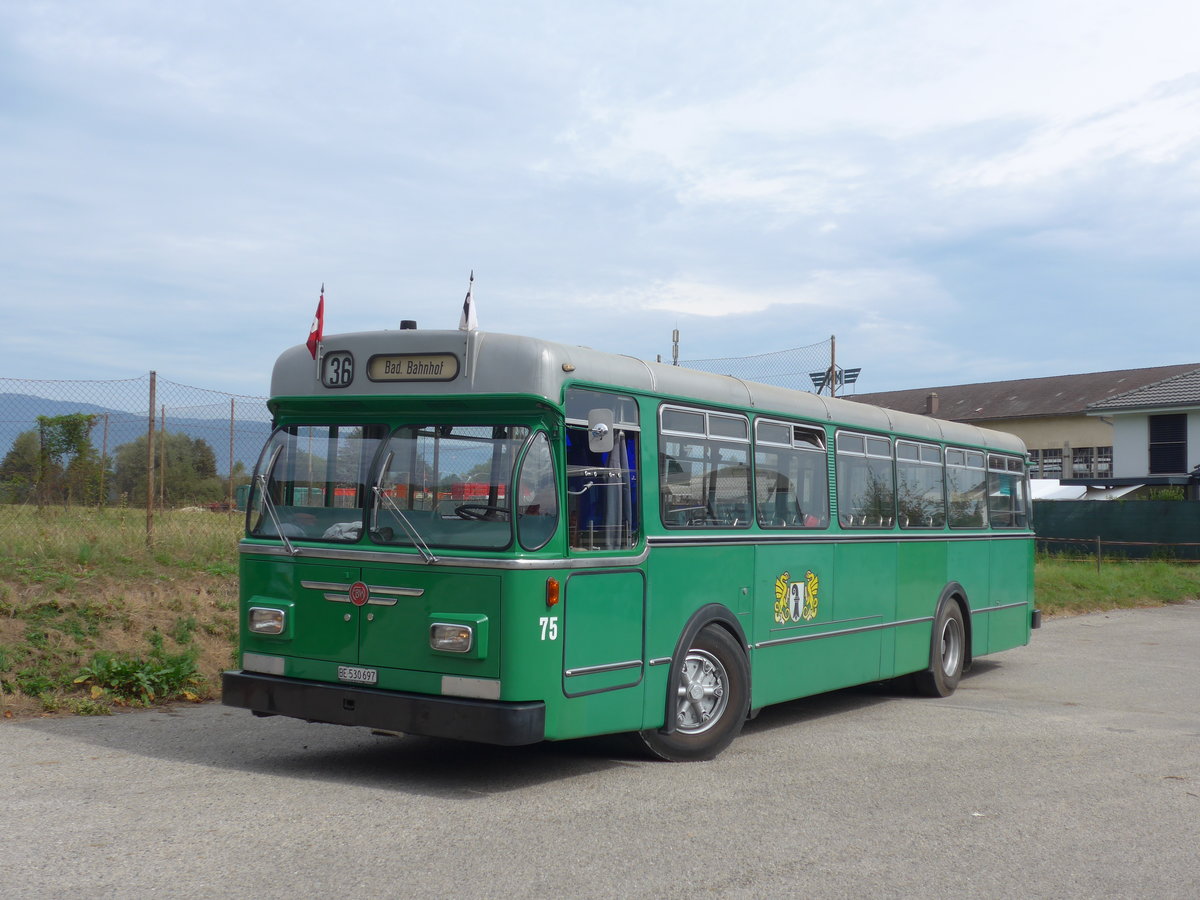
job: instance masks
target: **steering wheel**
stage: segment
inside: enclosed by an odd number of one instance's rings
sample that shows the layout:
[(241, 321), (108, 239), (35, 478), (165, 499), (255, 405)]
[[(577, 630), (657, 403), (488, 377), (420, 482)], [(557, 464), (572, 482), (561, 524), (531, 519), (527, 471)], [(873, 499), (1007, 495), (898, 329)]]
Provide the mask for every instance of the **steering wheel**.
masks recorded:
[(461, 504), (454, 509), (455, 514), (461, 518), (471, 520), (483, 520), (493, 513), (501, 515), (506, 517), (510, 515), (510, 510), (504, 507), (487, 504)]

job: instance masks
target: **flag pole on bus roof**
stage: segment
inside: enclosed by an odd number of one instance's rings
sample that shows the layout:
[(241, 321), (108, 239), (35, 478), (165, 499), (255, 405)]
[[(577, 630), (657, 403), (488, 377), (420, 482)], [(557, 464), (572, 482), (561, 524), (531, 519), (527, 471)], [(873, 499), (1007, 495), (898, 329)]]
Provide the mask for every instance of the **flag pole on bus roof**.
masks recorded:
[(473, 268), (470, 273), (469, 285), (463, 305), (459, 326), (459, 330), (466, 331), (471, 331), (478, 330), (478, 322), (473, 300)]
[(322, 283), (319, 301), (306, 343), (308, 349), (314, 361), (318, 360), (323, 338), (324, 312), (324, 284)]

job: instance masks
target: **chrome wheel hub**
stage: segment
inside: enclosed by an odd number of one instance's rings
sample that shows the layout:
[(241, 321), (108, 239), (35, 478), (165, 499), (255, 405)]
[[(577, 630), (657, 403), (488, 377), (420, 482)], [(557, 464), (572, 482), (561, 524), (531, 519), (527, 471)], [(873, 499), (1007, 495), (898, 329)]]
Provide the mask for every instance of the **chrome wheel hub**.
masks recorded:
[(677, 718), (676, 727), (678, 732), (689, 734), (700, 733), (709, 729), (720, 719), (727, 705), (726, 686), (729, 678), (724, 667), (717, 657), (705, 650), (691, 649), (684, 660), (681, 673), (682, 677), (678, 692)]
[(941, 656), (943, 672), (948, 675), (953, 675), (958, 669), (960, 665), (963, 651), (963, 635), (957, 620), (951, 618), (946, 621), (941, 638)]

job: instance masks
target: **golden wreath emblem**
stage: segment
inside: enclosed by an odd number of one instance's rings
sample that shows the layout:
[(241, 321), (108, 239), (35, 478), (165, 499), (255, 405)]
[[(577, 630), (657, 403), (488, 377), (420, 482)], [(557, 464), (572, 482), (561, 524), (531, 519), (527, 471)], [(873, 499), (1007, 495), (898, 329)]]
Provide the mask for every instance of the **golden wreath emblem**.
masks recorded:
[(816, 617), (819, 603), (819, 577), (809, 569), (805, 575), (804, 581), (790, 582), (790, 572), (785, 571), (776, 578), (775, 587), (774, 620), (780, 624), (796, 623), (801, 620), (810, 621)]

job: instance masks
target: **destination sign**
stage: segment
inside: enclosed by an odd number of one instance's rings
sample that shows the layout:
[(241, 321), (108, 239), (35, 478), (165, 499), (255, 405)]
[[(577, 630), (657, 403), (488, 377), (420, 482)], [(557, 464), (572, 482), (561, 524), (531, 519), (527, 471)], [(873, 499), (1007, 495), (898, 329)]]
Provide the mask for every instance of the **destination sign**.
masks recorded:
[(457, 377), (459, 370), (458, 358), (452, 354), (435, 354), (378, 355), (371, 357), (368, 363), (368, 377), (373, 381), (449, 381)]

